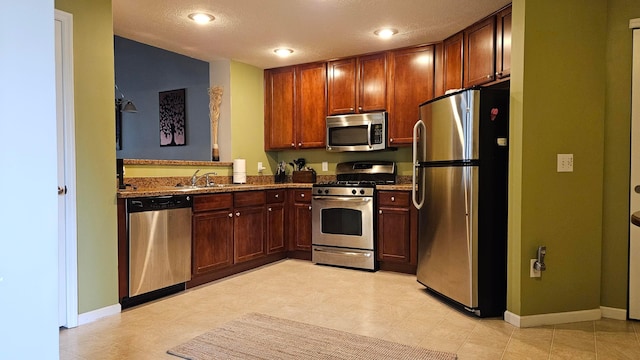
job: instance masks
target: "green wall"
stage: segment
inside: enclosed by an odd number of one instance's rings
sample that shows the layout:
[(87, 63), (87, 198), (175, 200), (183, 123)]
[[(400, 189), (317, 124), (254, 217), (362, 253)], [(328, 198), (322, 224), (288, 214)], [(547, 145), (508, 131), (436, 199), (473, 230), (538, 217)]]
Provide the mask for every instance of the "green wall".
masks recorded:
[(115, 134), (115, 118), (113, 102), (114, 86), (114, 62), (111, 0), (55, 0), (55, 8), (73, 14), (74, 71), (76, 154), (78, 261), (78, 284), (79, 310), (80, 314), (118, 303), (117, 272), (117, 239), (115, 159), (114, 137), (107, 134)]
[[(523, 41), (524, 47), (516, 46), (518, 66), (514, 68), (515, 77), (522, 77), (512, 83), (514, 96), (521, 102), (511, 115), (515, 130), (511, 138), (511, 144), (519, 142), (518, 146), (512, 148), (512, 162), (519, 162), (518, 166), (511, 169), (510, 180), (519, 191), (518, 196), (511, 197), (509, 244), (515, 248), (510, 251), (510, 262), (520, 263), (519, 270), (510, 274), (509, 285), (515, 289), (509, 292), (508, 309), (519, 315), (526, 315), (596, 309), (600, 306), (603, 178), (606, 25), (607, 3), (602, 0), (529, 1), (517, 0), (513, 4), (520, 20), (524, 6), (524, 25), (513, 26), (522, 33), (515, 38)], [(529, 259), (535, 258), (537, 245), (547, 245), (547, 269), (540, 279), (529, 278)], [(556, 173), (556, 157), (558, 153), (574, 153), (574, 173)]]
[(606, 101), (604, 134), (605, 138), (604, 157), (604, 185), (603, 221), (601, 305), (615, 308), (626, 308), (627, 304), (628, 238), (629, 217), (630, 133), (632, 31), (629, 27), (629, 20), (640, 17), (640, 2), (636, 0), (608, 0), (606, 65)]

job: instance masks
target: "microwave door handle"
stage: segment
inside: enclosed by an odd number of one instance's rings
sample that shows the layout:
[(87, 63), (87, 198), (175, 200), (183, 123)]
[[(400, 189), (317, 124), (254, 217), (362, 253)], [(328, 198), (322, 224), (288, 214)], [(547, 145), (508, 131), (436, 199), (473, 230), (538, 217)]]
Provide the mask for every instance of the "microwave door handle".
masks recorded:
[(368, 145), (370, 149), (372, 148), (371, 135), (371, 127), (372, 125), (370, 120), (367, 125), (367, 137)]

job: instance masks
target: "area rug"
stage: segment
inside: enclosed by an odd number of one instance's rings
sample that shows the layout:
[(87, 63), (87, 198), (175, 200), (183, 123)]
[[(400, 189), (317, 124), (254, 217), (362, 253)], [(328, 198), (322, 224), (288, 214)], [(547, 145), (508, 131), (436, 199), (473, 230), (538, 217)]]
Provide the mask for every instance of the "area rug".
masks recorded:
[(251, 313), (216, 328), (167, 351), (170, 354), (186, 359), (194, 360), (231, 359), (326, 359), (388, 360), (392, 359), (403, 360), (449, 360), (458, 359), (455, 354), (430, 350), (401, 344), (374, 338), (316, 326), (255, 313)]

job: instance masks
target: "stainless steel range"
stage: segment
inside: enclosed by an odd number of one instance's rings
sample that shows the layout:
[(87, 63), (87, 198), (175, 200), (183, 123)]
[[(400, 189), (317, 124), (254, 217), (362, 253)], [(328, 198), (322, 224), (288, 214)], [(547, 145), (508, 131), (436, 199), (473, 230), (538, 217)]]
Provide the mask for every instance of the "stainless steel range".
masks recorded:
[(375, 247), (376, 232), (375, 199), (376, 184), (395, 184), (396, 172), (395, 163), (378, 161), (339, 162), (336, 167), (336, 182), (313, 184), (312, 210), (312, 259), (314, 263), (372, 270), (377, 270)]

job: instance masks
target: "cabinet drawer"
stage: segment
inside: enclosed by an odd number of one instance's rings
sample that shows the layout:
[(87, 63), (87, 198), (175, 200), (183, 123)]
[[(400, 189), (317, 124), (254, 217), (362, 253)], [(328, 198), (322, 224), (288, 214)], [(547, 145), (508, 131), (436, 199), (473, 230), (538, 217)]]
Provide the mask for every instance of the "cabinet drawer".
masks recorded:
[(230, 192), (223, 194), (201, 195), (193, 196), (193, 212), (206, 211), (212, 210), (229, 209), (233, 203), (233, 197)]
[(402, 191), (379, 191), (378, 194), (378, 206), (408, 207), (410, 204), (410, 193)]
[(311, 202), (311, 190), (294, 190), (294, 202), (300, 202), (304, 203)]
[(234, 193), (233, 200), (234, 207), (240, 207), (261, 205), (265, 205), (265, 191), (248, 191), (246, 192), (238, 192)]
[(280, 203), (284, 202), (285, 196), (285, 190), (268, 190), (264, 193), (266, 193), (266, 202), (269, 204), (278, 203)]

